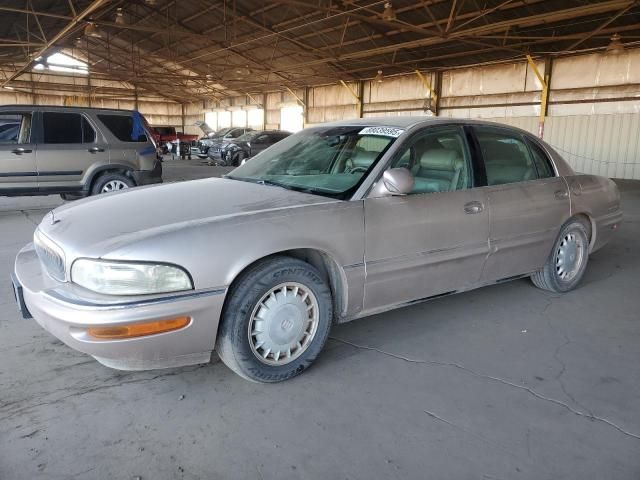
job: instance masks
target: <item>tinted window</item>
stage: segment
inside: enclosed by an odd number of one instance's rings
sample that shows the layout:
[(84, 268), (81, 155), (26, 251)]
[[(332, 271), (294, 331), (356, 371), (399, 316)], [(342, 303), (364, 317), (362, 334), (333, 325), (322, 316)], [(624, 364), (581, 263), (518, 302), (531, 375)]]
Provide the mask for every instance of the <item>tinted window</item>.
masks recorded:
[(383, 137), (361, 132), (367, 130), (360, 126), (325, 126), (306, 129), (291, 136), (258, 154), (253, 160), (242, 165), (229, 174), (228, 178), (254, 182), (266, 182), (287, 188), (341, 198), (346, 198), (357, 188), (368, 172), (396, 139), (392, 137)]
[(448, 128), (428, 129), (422, 134), (412, 139), (406, 149), (401, 152), (393, 167), (403, 167), (409, 169), (414, 177), (414, 194), (453, 191), (469, 188), (472, 184), (470, 158), (462, 130), (457, 127)]
[(555, 176), (551, 163), (548, 157), (541, 147), (534, 141), (528, 140), (527, 142), (529, 145), (537, 172), (539, 178), (547, 178)]
[(526, 181), (537, 178), (536, 170), (522, 135), (497, 128), (487, 127), (474, 127), (481, 150), (485, 165), (488, 185), (496, 185)]
[[(97, 116), (100, 120), (116, 138), (124, 142), (146, 142), (147, 138), (145, 134), (137, 134), (134, 130), (134, 121), (131, 115), (102, 114)], [(139, 129), (143, 128), (140, 124)]]
[(83, 142), (84, 143), (94, 143), (96, 135), (95, 131), (91, 125), (85, 117), (82, 117)]
[(31, 121), (31, 114), (25, 113), (0, 113), (0, 143), (28, 143), (30, 139)]
[(44, 137), (43, 142), (46, 144), (79, 144), (83, 143), (83, 138), (82, 123), (83, 117), (79, 114), (73, 113), (43, 112), (43, 123)]

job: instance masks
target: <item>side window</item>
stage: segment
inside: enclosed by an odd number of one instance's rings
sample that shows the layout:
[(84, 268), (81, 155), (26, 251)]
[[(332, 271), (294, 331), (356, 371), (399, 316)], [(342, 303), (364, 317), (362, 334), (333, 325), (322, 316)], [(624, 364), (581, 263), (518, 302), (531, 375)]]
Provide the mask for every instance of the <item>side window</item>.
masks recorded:
[(79, 144), (83, 143), (82, 121), (83, 117), (79, 114), (75, 113), (44, 112), (42, 117), (43, 119), (43, 130), (44, 134), (43, 143), (48, 144)]
[(22, 144), (29, 143), (30, 139), (32, 114), (28, 113), (0, 113), (0, 144)]
[(536, 170), (530, 155), (529, 150), (521, 135), (498, 128), (477, 126), (474, 127), (484, 161), (488, 185), (498, 185), (532, 180), (537, 178)]
[(544, 151), (536, 142), (527, 139), (527, 144), (529, 145), (532, 155), (535, 166), (538, 174), (538, 178), (547, 178), (555, 176), (551, 163), (547, 155)]
[(83, 115), (82, 120), (83, 143), (94, 143), (96, 138), (96, 132), (86, 118)]
[(267, 143), (269, 140), (269, 135), (265, 134), (261, 135), (260, 135), (255, 139), (255, 143)]
[(142, 125), (136, 125), (132, 116), (130, 115), (106, 114), (99, 114), (98, 118), (118, 140), (125, 142), (147, 142), (147, 137)]
[(415, 184), (412, 194), (443, 192), (460, 190), (470, 188), (472, 184), (471, 160), (462, 129), (457, 127), (446, 128), (427, 129), (424, 133), (414, 138), (393, 164), (394, 168), (403, 167), (409, 169), (413, 173)]

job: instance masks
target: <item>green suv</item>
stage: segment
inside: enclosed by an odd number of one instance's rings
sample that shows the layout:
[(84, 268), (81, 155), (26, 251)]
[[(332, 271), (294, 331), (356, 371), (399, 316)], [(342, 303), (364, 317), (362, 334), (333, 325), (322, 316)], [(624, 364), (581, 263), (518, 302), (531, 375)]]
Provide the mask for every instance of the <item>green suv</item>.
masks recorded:
[(0, 196), (61, 194), (63, 198), (69, 199), (113, 191), (137, 186), (162, 182), (162, 166), (146, 121), (142, 115), (136, 111), (92, 108), (18, 105), (0, 105)]

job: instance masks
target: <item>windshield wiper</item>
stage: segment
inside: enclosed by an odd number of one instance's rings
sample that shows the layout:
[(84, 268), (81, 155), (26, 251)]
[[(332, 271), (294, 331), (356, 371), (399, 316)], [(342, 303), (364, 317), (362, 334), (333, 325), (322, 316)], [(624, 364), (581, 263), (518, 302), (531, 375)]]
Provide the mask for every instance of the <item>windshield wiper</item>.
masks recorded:
[(286, 188), (286, 186), (282, 184), (268, 180), (254, 178), (248, 177), (239, 177), (226, 175), (225, 178), (252, 183), (263, 185), (273, 186), (277, 186), (281, 187)]

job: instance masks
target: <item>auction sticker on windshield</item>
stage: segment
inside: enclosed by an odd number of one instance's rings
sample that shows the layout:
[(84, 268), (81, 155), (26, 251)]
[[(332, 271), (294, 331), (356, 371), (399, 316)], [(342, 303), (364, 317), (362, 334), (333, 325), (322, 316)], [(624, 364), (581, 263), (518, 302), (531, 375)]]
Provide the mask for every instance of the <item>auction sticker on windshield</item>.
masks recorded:
[(360, 131), (358, 135), (373, 135), (390, 137), (395, 138), (399, 137), (404, 131), (404, 129), (392, 127), (385, 127), (382, 126), (378, 127), (367, 127)]

